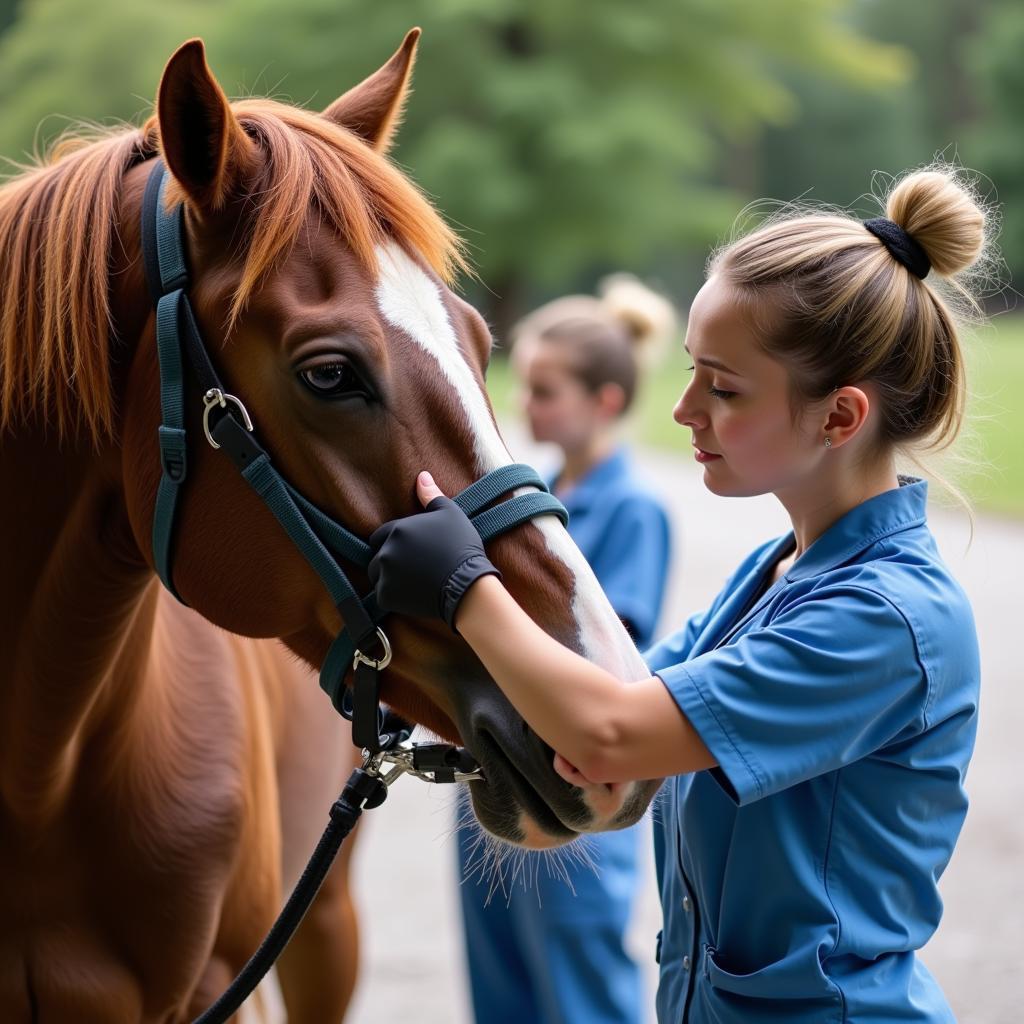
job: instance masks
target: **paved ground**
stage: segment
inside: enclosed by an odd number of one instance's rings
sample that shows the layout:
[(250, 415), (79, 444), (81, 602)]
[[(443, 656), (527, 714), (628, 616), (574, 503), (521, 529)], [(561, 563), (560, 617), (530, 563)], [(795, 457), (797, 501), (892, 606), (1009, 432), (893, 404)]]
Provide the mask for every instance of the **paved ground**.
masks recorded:
[[(969, 552), (969, 524), (963, 512), (932, 507), (931, 521), (944, 555), (972, 597), (980, 633), (984, 668), (983, 705), (977, 751), (969, 778), (972, 807), (954, 859), (942, 882), (947, 912), (938, 934), (923, 956), (944, 987), (962, 1024), (1019, 1024), (1024, 1018), (1024, 820), (1020, 808), (1021, 746), (1024, 741), (1024, 682), (1015, 645), (1021, 629), (1019, 587), (1024, 570), (1024, 526), (979, 517)], [(364, 923), (364, 968), (358, 997), (349, 1019), (355, 1024), (398, 1018), (424, 1024), (470, 1024), (459, 922), (449, 790), (404, 779), (383, 808), (368, 815), (356, 858), (355, 876)], [(706, 606), (742, 557), (759, 541), (788, 529), (788, 520), (773, 498), (724, 501), (703, 490), (699, 469), (686, 458), (644, 453), (639, 464), (672, 508), (678, 541), (663, 632), (692, 611)], [(649, 1002), (653, 1007), (653, 939), (661, 917), (649, 865), (630, 937), (649, 975)], [(550, 460), (509, 431), (512, 452), (543, 467)]]

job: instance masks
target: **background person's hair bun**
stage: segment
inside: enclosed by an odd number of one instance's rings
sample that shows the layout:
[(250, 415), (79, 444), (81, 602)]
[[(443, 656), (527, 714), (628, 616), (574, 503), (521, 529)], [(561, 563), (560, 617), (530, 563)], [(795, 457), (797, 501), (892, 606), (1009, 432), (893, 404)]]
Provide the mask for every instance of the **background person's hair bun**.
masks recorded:
[(598, 292), (603, 306), (614, 318), (624, 325), (630, 337), (638, 347), (637, 356), (645, 363), (650, 363), (660, 356), (679, 329), (679, 320), (675, 307), (669, 299), (650, 288), (631, 273), (615, 273), (604, 278), (599, 282)]

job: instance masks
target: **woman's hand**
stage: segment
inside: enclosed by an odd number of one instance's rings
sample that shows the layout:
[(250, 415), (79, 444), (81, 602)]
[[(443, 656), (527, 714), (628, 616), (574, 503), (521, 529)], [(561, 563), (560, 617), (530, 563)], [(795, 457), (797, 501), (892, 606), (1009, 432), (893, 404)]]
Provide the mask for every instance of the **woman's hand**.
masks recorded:
[(454, 631), (456, 610), (470, 586), (484, 575), (501, 575), (487, 557), (480, 537), (470, 520), (456, 503), (444, 495), (427, 472), (417, 477), (417, 495), (425, 507), (424, 512), (385, 523), (370, 536), (369, 543), (376, 552), (367, 569), (381, 610), (426, 617), (441, 617)]
[(392, 612), (443, 618), (451, 627), (458, 609), (460, 633), (504, 693), (535, 732), (560, 755), (554, 769), (574, 785), (610, 784), (698, 770), (716, 764), (660, 679), (654, 676), (627, 684), (558, 642), (535, 623), (498, 581), (485, 580), (466, 593), (481, 576), (499, 575), (484, 553), (482, 541), (468, 517), (435, 486), (428, 473), (420, 473), (416, 491), (426, 511), (384, 524), (369, 539), (377, 551), (368, 569), (381, 607)]

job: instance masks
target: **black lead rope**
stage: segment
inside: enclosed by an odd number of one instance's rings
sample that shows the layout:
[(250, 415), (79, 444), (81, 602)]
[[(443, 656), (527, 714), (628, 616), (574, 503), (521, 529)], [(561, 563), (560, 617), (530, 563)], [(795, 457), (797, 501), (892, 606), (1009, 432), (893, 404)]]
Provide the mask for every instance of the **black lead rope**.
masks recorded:
[[(397, 743), (391, 750), (367, 754), (362, 766), (353, 771), (341, 793), (330, 809), (330, 820), (297, 884), (263, 942), (222, 995), (192, 1024), (224, 1024), (241, 1006), (270, 970), (292, 937), (317, 894), (346, 837), (351, 833), (363, 810), (380, 806), (387, 797), (389, 786), (403, 773), (436, 783), (458, 783), (483, 778), (476, 762), (466, 750), (449, 744)], [(391, 766), (387, 772), (381, 772), (385, 763)]]
[(277, 919), (259, 947), (230, 985), (213, 1004), (196, 1019), (192, 1024), (223, 1024), (237, 1011), (269, 971), (283, 951), (301, 922), (322, 884), (344, 840), (351, 832), (364, 809), (379, 806), (387, 797), (387, 786), (379, 776), (369, 774), (363, 766), (354, 770), (340, 795), (330, 809), (330, 820), (299, 880)]

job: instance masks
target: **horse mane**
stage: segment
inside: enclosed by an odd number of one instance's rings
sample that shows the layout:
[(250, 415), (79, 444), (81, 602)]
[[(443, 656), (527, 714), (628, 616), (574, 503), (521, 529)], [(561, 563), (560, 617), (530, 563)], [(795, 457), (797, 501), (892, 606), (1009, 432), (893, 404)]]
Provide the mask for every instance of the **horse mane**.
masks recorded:
[[(26, 167), (0, 187), (0, 432), (37, 414), (63, 437), (82, 426), (96, 442), (112, 433), (116, 412), (110, 371), (112, 326), (109, 296), (112, 245), (119, 244), (116, 227), (121, 184), (128, 169), (159, 152), (159, 125), (153, 116), (140, 128), (80, 128), (61, 137), (42, 161)], [(447, 283), (467, 268), (461, 241), (411, 182), (354, 134), (317, 113), (267, 99), (246, 99), (231, 104), (240, 125), (262, 150), (264, 159), (257, 181), (248, 183), (246, 199), (252, 210), (250, 230), (241, 233), (242, 278), (225, 318), (225, 338), (229, 334), (265, 276), (286, 257), (300, 236), (310, 206), (340, 234), (362, 264), (376, 273), (376, 247), (391, 238), (420, 255)], [(171, 205), (186, 198), (174, 182), (166, 197)]]

